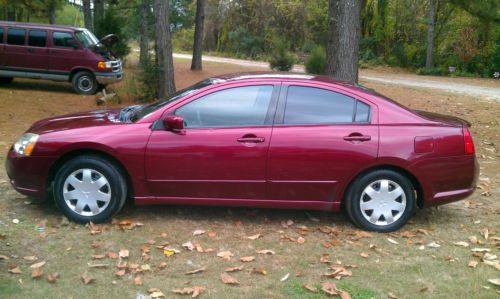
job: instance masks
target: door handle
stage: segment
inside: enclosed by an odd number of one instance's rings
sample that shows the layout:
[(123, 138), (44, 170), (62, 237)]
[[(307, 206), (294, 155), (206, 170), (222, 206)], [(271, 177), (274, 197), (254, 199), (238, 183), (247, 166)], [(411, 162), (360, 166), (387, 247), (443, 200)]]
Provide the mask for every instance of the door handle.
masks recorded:
[(31, 53), (35, 52), (33, 51), (35, 50), (31, 48), (27, 48), (27, 51)]
[(247, 143), (261, 143), (265, 141), (265, 138), (263, 137), (257, 137), (256, 135), (252, 134), (247, 134), (243, 136), (242, 137), (237, 139), (238, 142)]
[(360, 141), (364, 142), (365, 141), (369, 141), (371, 140), (371, 136), (367, 135), (363, 135), (359, 133), (353, 133), (347, 136), (344, 136), (343, 139), (347, 141)]

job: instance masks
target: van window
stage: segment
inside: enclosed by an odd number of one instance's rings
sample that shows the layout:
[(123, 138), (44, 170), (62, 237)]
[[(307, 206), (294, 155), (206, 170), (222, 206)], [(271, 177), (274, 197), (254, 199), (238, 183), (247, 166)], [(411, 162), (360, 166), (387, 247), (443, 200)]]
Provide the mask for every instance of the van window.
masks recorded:
[(65, 32), (53, 32), (53, 42), (54, 46), (60, 47), (64, 47), (73, 48), (76, 43), (71, 33)]
[(25, 43), (25, 39), (26, 31), (25, 29), (9, 28), (8, 30), (8, 34), (7, 43), (13, 45), (24, 45)]
[(2, 27), (0, 27), (0, 44), (2, 44), (4, 39), (4, 28)]
[(45, 31), (39, 31), (31, 30), (29, 33), (29, 46), (40, 47), (44, 47), (46, 46), (46, 42), (47, 32)]

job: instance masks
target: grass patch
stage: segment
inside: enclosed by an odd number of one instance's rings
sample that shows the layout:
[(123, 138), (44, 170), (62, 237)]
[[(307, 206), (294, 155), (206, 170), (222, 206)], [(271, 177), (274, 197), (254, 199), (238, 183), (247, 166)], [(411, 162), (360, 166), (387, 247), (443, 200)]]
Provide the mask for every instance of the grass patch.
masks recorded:
[[(307, 283), (298, 278), (292, 278), (288, 283), (283, 290), (283, 294), (290, 298), (305, 299), (309, 299), (324, 298), (326, 294), (321, 291), (321, 283), (310, 284), (318, 289), (318, 293), (313, 293), (306, 289), (301, 286)], [(361, 287), (355, 286), (354, 284), (346, 282), (340, 281), (336, 282), (337, 288), (345, 291), (349, 293), (352, 299), (368, 299), (373, 298), (377, 296), (377, 292), (373, 290)]]

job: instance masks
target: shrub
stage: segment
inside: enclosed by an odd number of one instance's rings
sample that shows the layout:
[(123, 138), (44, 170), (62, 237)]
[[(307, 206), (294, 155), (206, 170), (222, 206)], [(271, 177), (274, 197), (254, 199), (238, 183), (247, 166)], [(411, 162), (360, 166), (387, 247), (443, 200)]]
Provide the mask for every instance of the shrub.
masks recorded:
[(289, 44), (281, 39), (275, 39), (273, 42), (273, 46), (269, 62), (271, 69), (279, 71), (290, 71), (292, 68), (296, 60), (295, 56), (289, 51)]
[(320, 46), (317, 46), (312, 50), (305, 63), (305, 68), (307, 73), (317, 74), (322, 75), (326, 73), (326, 53), (324, 48)]
[(444, 76), (448, 75), (449, 71), (447, 69), (440, 67), (436, 67), (431, 69), (421, 68), (417, 69), (416, 74), (421, 75), (427, 75)]

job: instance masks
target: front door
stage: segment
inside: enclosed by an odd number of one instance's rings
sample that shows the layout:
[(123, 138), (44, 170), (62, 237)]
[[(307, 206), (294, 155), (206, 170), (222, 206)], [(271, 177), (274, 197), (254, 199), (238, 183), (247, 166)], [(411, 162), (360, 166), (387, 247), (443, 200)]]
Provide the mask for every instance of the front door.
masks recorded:
[(174, 198), (265, 199), (266, 195), (266, 164), (272, 128), (272, 116), (276, 102), (276, 91), (280, 87), (271, 85), (253, 85), (226, 87), (207, 93), (168, 113), (183, 116), (186, 128), (180, 132), (161, 130), (153, 130), (146, 152), (146, 174), (149, 187), (155, 197)]
[(336, 197), (339, 186), (344, 185), (360, 169), (376, 161), (378, 149), (378, 127), (372, 118), (376, 107), (341, 93), (315, 86), (291, 86), (282, 86), (282, 94), (272, 135), (269, 155), (268, 170), (268, 198), (274, 200), (315, 201), (339, 201), (341, 198)]

